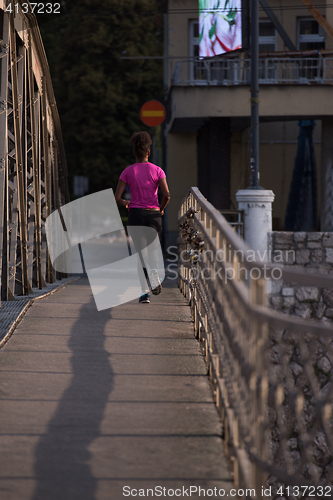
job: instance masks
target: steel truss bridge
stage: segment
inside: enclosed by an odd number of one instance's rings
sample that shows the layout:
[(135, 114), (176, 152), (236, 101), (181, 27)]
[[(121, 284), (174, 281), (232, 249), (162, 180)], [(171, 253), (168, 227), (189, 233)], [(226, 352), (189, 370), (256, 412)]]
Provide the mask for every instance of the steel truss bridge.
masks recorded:
[(1, 287), (1, 300), (12, 300), (16, 294), (30, 294), (33, 287), (43, 288), (47, 282), (52, 283), (56, 277), (48, 261), (44, 226), (47, 215), (69, 200), (67, 181), (67, 170), (59, 117), (54, 96), (48, 64), (35, 15), (22, 13), (22, 0), (15, 1), (15, 10), (11, 13), (6, 11), (6, 1), (0, 0), (0, 13), (1, 48), (0, 57), (0, 221), (3, 238), (0, 245)]
[[(230, 269), (238, 270), (240, 252), (247, 253), (247, 247), (221, 214), (193, 187), (180, 208), (180, 223), (186, 222), (202, 235), (209, 260), (203, 263), (179, 260), (179, 287), (191, 305), (196, 335), (204, 349), (214, 396), (223, 424), (225, 449), (233, 465), (233, 478), (236, 487), (254, 488), (258, 493), (257, 498), (265, 498), (260, 489), (273, 477), (278, 484), (308, 488), (309, 498), (313, 496), (311, 488), (324, 488), (321, 496), (325, 498), (325, 489), (332, 484), (333, 462), (328, 463), (323, 477), (319, 477), (315, 462), (313, 443), (319, 433), (327, 449), (333, 454), (333, 427), (332, 416), (333, 386), (332, 381), (324, 394), (319, 385), (308, 347), (309, 343), (320, 342), (333, 365), (332, 328), (325, 324), (306, 321), (270, 310), (266, 306), (265, 280), (240, 276), (236, 279), (219, 279), (219, 269), (225, 277)], [(0, 0), (0, 29), (1, 33), (0, 78), (0, 217), (3, 238), (0, 245), (1, 285), (1, 300), (12, 300), (18, 295), (28, 295), (34, 287), (42, 288), (61, 276), (55, 276), (50, 265), (46, 246), (45, 221), (48, 215), (69, 201), (66, 163), (59, 119), (46, 57), (35, 16), (22, 13), (22, 0), (16, 0), (18, 12), (8, 13), (5, 0)], [(321, 275), (306, 275), (282, 268), (284, 281), (331, 289), (331, 278)], [(281, 370), (278, 377), (273, 373), (269, 362), (272, 337), (280, 339)], [(290, 363), (290, 350), (297, 351), (303, 370), (302, 378), (295, 385)], [(203, 265), (215, 273), (216, 280), (202, 279), (200, 271), (194, 280), (193, 271)], [(230, 260), (223, 262), (217, 258), (217, 250), (229, 248)], [(291, 437), (298, 441), (298, 458), (296, 462), (290, 444)], [(249, 269), (263, 269), (263, 262), (242, 262)], [(189, 243), (180, 238), (179, 251), (190, 251)], [(306, 420), (310, 406), (311, 426)]]

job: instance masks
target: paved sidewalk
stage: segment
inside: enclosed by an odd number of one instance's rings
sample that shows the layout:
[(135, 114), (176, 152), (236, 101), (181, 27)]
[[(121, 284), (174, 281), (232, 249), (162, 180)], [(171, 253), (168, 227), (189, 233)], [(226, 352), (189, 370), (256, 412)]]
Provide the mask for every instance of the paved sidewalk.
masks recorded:
[(20, 320), (34, 301), (53, 293), (66, 284), (77, 279), (76, 277), (70, 277), (59, 280), (55, 280), (53, 283), (49, 284), (41, 289), (34, 288), (31, 294), (24, 296), (15, 296), (15, 300), (9, 301), (2, 301), (0, 308), (0, 349), (10, 337), (16, 326)]
[[(167, 489), (185, 488), (180, 498), (186, 498), (190, 487), (226, 489), (226, 495), (233, 486), (227, 464), (222, 452), (221, 425), (211, 395), (204, 362), (197, 342), (194, 338), (189, 308), (177, 288), (165, 286), (161, 295), (152, 298), (151, 304), (139, 304), (135, 301), (98, 313), (87, 279), (83, 278), (32, 304), (10, 339), (0, 351), (0, 500), (99, 500), (133, 498), (122, 494), (136, 488), (138, 497), (160, 498), (145, 489), (158, 486), (167, 488), (159, 497), (168, 498)], [(192, 489), (192, 498), (200, 498)]]

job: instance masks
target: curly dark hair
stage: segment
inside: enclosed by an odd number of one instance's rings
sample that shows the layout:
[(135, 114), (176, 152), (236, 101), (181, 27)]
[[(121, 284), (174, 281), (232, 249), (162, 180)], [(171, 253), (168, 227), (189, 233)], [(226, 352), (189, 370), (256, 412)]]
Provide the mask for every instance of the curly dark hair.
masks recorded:
[(150, 135), (145, 131), (142, 131), (138, 132), (134, 132), (131, 138), (131, 143), (133, 146), (134, 155), (139, 159), (140, 159), (144, 158), (147, 154), (148, 150), (150, 150), (150, 146), (152, 142)]

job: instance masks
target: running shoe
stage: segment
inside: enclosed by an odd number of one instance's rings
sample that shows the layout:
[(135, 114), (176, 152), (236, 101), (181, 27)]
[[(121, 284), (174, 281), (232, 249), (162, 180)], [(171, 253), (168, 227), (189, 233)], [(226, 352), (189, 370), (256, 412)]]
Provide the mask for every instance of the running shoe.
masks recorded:
[(156, 295), (160, 294), (162, 290), (162, 286), (156, 269), (152, 269), (150, 272), (149, 277), (151, 288), (152, 293), (155, 295)]
[(139, 303), (150, 303), (150, 297), (149, 293), (144, 293), (146, 294), (142, 294), (139, 299)]

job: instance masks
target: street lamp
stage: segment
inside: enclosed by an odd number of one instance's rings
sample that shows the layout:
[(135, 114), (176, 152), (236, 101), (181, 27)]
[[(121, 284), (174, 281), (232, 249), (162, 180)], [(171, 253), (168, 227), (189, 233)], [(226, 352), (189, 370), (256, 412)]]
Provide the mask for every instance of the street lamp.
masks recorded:
[(268, 233), (272, 232), (272, 203), (274, 200), (274, 193), (270, 190), (266, 190), (259, 185), (259, 0), (251, 0), (251, 98), (251, 185), (247, 189), (239, 190), (236, 194), (236, 198), (238, 202), (238, 208), (243, 211), (244, 237), (247, 244), (258, 253), (259, 258), (267, 256)]
[(251, 156), (250, 162), (251, 170), (251, 185), (249, 189), (262, 189), (259, 185), (259, 0), (251, 0), (251, 79)]

